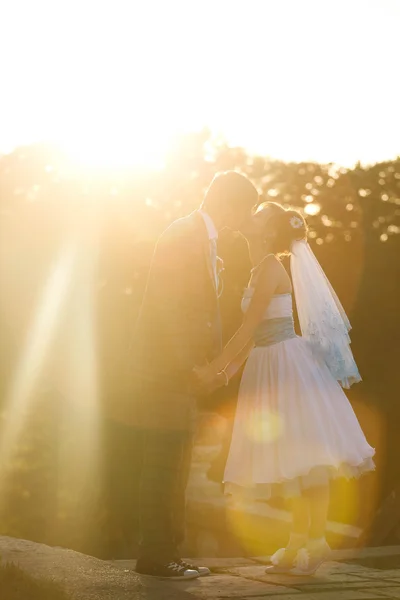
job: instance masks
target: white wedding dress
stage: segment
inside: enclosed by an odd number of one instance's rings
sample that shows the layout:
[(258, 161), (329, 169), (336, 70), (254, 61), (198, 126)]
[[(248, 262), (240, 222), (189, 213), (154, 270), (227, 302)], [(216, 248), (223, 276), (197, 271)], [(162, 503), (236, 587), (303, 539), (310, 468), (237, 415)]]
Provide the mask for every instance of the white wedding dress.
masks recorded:
[[(322, 358), (317, 356), (309, 342), (295, 334), (293, 322), (292, 294), (273, 296), (255, 336), (255, 348), (251, 351), (242, 377), (230, 451), (224, 477), (225, 493), (231, 494), (238, 493), (267, 499), (273, 492), (288, 496), (298, 495), (303, 489), (327, 482), (331, 479), (342, 476), (349, 478), (374, 469), (373, 456), (375, 451), (367, 442), (352, 408), (342, 388), (332, 375)], [(253, 292), (253, 288), (247, 288), (242, 303), (243, 312), (247, 309)]]

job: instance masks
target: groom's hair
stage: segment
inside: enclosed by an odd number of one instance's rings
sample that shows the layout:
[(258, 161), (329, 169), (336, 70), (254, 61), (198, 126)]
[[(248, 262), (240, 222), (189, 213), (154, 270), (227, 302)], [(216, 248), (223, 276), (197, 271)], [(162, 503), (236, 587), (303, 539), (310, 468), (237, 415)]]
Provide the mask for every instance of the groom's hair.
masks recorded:
[(259, 200), (259, 195), (257, 189), (247, 176), (237, 171), (231, 170), (230, 171), (220, 172), (215, 175), (205, 194), (202, 207), (206, 211), (211, 209), (214, 211), (218, 210), (235, 209), (235, 207), (244, 207), (248, 205), (249, 209), (258, 204)]

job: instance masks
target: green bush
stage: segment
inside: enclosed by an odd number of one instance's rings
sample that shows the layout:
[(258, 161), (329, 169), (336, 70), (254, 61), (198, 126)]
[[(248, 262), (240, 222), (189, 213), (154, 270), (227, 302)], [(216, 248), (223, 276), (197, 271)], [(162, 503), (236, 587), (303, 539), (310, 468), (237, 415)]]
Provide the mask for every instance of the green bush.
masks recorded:
[(70, 600), (71, 597), (66, 593), (60, 584), (47, 580), (40, 580), (25, 572), (17, 566), (13, 564), (0, 564), (0, 582), (1, 598), (5, 600)]

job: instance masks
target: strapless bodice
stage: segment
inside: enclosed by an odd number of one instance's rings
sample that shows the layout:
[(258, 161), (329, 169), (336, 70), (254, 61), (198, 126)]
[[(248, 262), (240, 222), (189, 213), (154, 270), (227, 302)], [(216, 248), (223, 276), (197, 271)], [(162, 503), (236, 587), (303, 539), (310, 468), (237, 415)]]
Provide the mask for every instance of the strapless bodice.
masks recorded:
[[(292, 294), (288, 293), (273, 296), (265, 312), (263, 319), (257, 328), (254, 334), (254, 343), (256, 347), (267, 347), (296, 337), (293, 319)], [(242, 309), (244, 313), (247, 310), (255, 288), (246, 288), (242, 301)]]
[[(265, 320), (287, 317), (293, 317), (292, 296), (289, 292), (288, 294), (274, 295), (272, 298), (265, 312), (264, 317)], [(254, 292), (254, 288), (246, 288), (242, 300), (242, 311), (245, 313), (249, 306), (251, 298)]]

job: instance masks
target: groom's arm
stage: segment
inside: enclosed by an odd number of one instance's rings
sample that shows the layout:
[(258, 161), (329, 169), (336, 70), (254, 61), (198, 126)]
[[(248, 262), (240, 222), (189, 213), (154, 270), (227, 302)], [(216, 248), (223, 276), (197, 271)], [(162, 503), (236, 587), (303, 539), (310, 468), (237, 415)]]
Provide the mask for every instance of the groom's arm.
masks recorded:
[(230, 363), (225, 367), (224, 372), (220, 372), (208, 383), (199, 389), (204, 393), (209, 394), (229, 383), (229, 382), (236, 374), (247, 359), (251, 351), (254, 347), (254, 341), (250, 340)]
[(150, 270), (148, 284), (159, 297), (155, 299), (160, 304), (157, 308), (162, 309), (178, 311), (186, 299), (187, 287), (187, 279), (188, 271), (191, 267), (190, 262), (191, 250), (187, 233), (181, 224), (175, 223), (167, 229), (159, 239), (156, 246)]
[(149, 333), (151, 338), (150, 345), (154, 348), (154, 352), (164, 359), (157, 363), (175, 371), (187, 371), (193, 367), (193, 339), (197, 337), (198, 320), (194, 313), (198, 296), (196, 290), (200, 283), (198, 279), (198, 263), (196, 255), (196, 241), (191, 234), (191, 230), (186, 223), (176, 222), (159, 239), (155, 250), (150, 270), (144, 306), (144, 319), (146, 323), (145, 330)]

